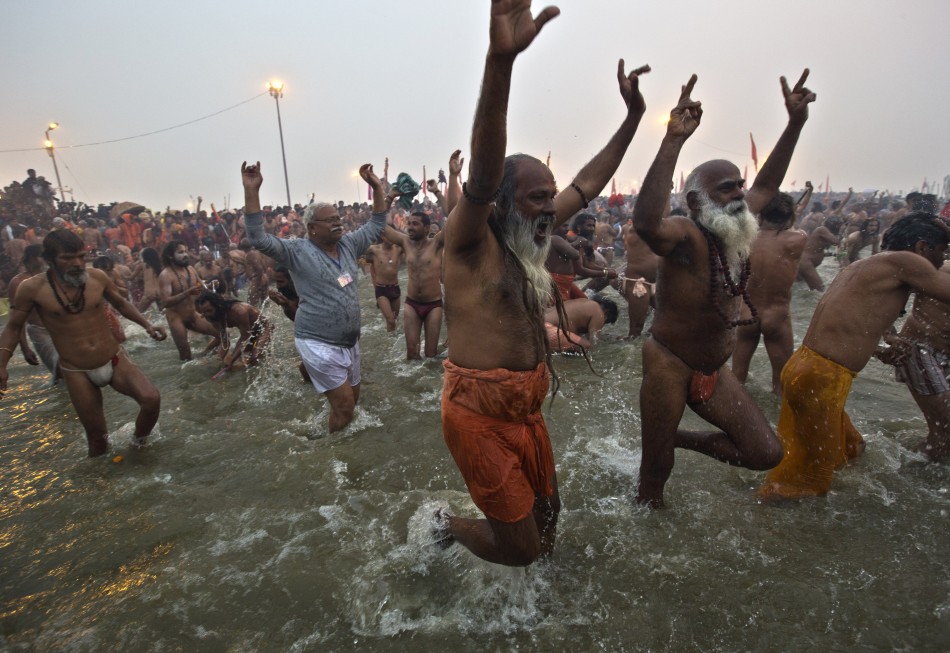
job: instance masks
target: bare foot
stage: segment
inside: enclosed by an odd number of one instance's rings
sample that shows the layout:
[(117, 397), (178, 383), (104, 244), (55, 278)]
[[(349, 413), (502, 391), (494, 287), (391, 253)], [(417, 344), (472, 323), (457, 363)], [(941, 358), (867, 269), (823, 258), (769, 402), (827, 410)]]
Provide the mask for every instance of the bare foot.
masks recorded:
[(449, 522), (452, 516), (444, 508), (440, 508), (434, 513), (431, 531), (434, 544), (443, 550), (448, 549), (455, 541), (455, 537), (450, 533)]

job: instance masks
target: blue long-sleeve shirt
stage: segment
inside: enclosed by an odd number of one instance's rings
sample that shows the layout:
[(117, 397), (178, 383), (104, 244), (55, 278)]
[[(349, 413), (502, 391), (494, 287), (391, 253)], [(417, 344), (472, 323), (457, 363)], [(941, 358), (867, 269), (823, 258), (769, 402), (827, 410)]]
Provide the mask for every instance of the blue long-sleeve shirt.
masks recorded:
[[(373, 213), (371, 221), (353, 232), (345, 234), (337, 244), (338, 260), (332, 257), (307, 239), (280, 239), (264, 232), (262, 212), (244, 215), (246, 234), (252, 246), (288, 268), (300, 299), (294, 323), (295, 338), (317, 340), (334, 346), (352, 347), (357, 343), (360, 333), (360, 310), (357, 286), (359, 267), (356, 260), (382, 233), (386, 225), (386, 213)], [(341, 278), (348, 274), (352, 281), (341, 286)]]

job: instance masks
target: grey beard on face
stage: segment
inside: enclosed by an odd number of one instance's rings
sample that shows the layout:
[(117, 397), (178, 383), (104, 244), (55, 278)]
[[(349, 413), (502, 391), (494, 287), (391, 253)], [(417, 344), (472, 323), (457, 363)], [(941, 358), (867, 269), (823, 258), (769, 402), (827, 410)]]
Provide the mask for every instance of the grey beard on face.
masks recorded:
[(736, 200), (724, 206), (716, 205), (705, 192), (699, 192), (700, 212), (697, 221), (720, 239), (724, 248), (724, 253), (731, 269), (738, 270), (741, 260), (747, 258), (758, 229), (758, 224), (744, 200)]
[(549, 302), (551, 294), (551, 278), (545, 264), (551, 244), (549, 227), (543, 243), (539, 245), (535, 239), (538, 226), (538, 220), (529, 220), (516, 210), (512, 209), (499, 223), (503, 238), (503, 243), (520, 262), (524, 269), (527, 280), (531, 285), (538, 298), (538, 303), (543, 309)]
[(87, 271), (83, 270), (80, 272), (68, 271), (63, 273), (62, 277), (65, 284), (77, 288), (82, 286), (86, 283), (88, 276)]

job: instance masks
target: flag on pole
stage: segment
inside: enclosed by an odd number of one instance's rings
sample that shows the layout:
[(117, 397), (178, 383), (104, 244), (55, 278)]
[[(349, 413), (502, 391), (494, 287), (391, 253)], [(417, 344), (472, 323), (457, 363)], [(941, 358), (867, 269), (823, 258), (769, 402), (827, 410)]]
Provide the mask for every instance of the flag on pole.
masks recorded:
[(831, 192), (830, 181), (830, 174), (828, 174), (827, 176), (826, 174), (825, 190), (826, 194)]
[(387, 156), (385, 159), (384, 168), (384, 173), (383, 180), (384, 182), (388, 182), (388, 181), (389, 160)]
[(612, 180), (611, 191), (611, 195), (616, 195), (616, 181), (614, 177)]
[(679, 185), (679, 191), (677, 192), (683, 192), (684, 186), (685, 185), (684, 178), (684, 174), (682, 170), (681, 171), (681, 175)]
[[(748, 166), (746, 165), (745, 164), (743, 178), (747, 180), (748, 180)], [(748, 187), (748, 184), (746, 184), (746, 187)]]
[(429, 197), (428, 196), (427, 191), (427, 184), (426, 169), (424, 165), (423, 168), (422, 183), (421, 187), (425, 198)]
[(796, 188), (797, 184), (797, 180), (793, 180), (791, 183), (791, 187), (794, 188)]
[(753, 161), (754, 165), (754, 169), (757, 174), (758, 169), (757, 148), (752, 134), (750, 131), (751, 153), (751, 157)]
[(551, 151), (549, 151), (547, 156), (546, 165), (546, 166), (550, 168), (551, 156)]

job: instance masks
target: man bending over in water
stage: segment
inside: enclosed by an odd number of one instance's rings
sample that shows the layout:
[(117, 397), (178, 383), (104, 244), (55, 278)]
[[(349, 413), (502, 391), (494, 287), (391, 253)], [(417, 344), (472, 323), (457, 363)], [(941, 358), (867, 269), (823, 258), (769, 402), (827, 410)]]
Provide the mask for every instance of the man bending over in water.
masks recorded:
[(165, 340), (166, 334), (162, 328), (152, 326), (118, 289), (106, 273), (94, 268), (86, 270), (84, 243), (79, 236), (65, 229), (51, 232), (43, 240), (43, 255), (49, 266), (46, 274), (39, 274), (22, 282), (11, 307), (10, 318), (0, 337), (0, 396), (6, 391), (8, 378), (7, 365), (29, 314), (35, 309), (46, 328), (60, 357), (59, 365), (73, 405), (85, 430), (89, 456), (103, 455), (108, 449), (107, 429), (103, 409), (101, 388), (109, 385), (122, 394), (132, 397), (141, 407), (135, 423), (135, 443), (143, 444), (157, 422), (160, 408), (160, 395), (158, 390), (115, 340), (103, 315), (103, 300), (115, 306), (123, 316), (143, 327), (154, 340)]

